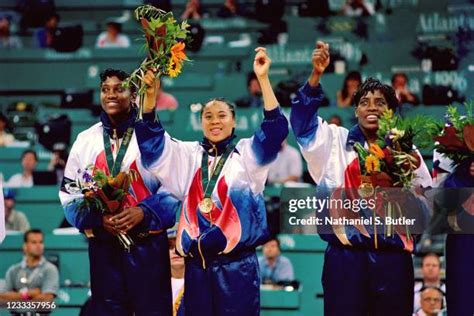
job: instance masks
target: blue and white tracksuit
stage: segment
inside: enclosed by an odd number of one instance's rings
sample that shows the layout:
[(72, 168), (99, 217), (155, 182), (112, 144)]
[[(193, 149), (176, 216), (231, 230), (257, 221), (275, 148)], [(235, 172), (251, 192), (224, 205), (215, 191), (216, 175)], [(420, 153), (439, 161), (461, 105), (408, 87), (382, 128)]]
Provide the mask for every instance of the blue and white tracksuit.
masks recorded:
[[(336, 234), (333, 226), (325, 227), (320, 233), (321, 238), (328, 242), (322, 279), (324, 292), (324, 307), (326, 316), (349, 315), (353, 316), (380, 315), (409, 316), (413, 310), (413, 288), (414, 280), (411, 253), (413, 249), (413, 241), (398, 233), (393, 237), (387, 237), (378, 232), (378, 245), (375, 249), (373, 227), (367, 226), (358, 227), (347, 225)], [(358, 155), (353, 146), (358, 143), (367, 148), (367, 142), (358, 124), (350, 130), (329, 124), (317, 115), (318, 109), (324, 97), (321, 86), (312, 88), (307, 82), (298, 92), (292, 103), (291, 125), (303, 155), (308, 165), (309, 172), (321, 191), (329, 191), (340, 188), (348, 188), (357, 189), (361, 183), (361, 176)], [(416, 171), (417, 177), (413, 186), (431, 187), (431, 176), (423, 161), (421, 165)]]
[[(92, 309), (95, 315), (143, 315), (172, 316), (172, 298), (170, 280), (170, 262), (166, 229), (174, 225), (180, 202), (171, 195), (161, 189), (158, 179), (142, 166), (136, 137), (134, 133), (123, 160), (121, 171), (135, 170), (139, 176), (131, 184), (130, 193), (125, 206), (133, 206), (137, 205), (143, 209), (144, 215), (143, 221), (128, 232), (135, 243), (130, 252), (125, 251), (116, 237), (105, 231), (102, 222), (101, 210), (82, 209), (77, 206), (83, 198), (82, 193), (72, 194), (66, 190), (65, 184), (69, 181), (75, 180), (80, 176), (78, 171), (92, 165), (109, 173), (103, 142), (103, 128), (112, 136), (112, 127), (107, 116), (103, 113), (100, 122), (79, 134), (72, 147), (65, 170), (65, 178), (59, 195), (67, 220), (81, 231), (92, 230), (95, 237), (89, 239), (89, 250), (92, 297)], [(137, 111), (131, 111), (129, 120), (116, 128), (119, 138), (134, 123)], [(112, 152), (116, 155), (116, 148), (112, 148)], [(157, 233), (146, 236), (151, 231)]]
[(440, 192), (444, 195), (442, 207), (456, 212), (456, 226), (461, 230), (449, 233), (446, 240), (446, 287), (447, 311), (449, 316), (467, 316), (474, 315), (474, 301), (473, 297), (474, 289), (474, 237), (473, 233), (474, 223), (473, 209), (467, 210), (465, 208), (470, 206), (472, 209), (472, 205), (464, 204), (470, 197), (472, 190), (454, 190), (457, 188), (474, 188), (474, 177), (470, 176), (469, 168), (472, 160), (469, 160), (455, 168), (451, 168), (451, 160), (441, 155), (433, 155), (438, 159), (434, 160), (434, 165), (443, 170), (451, 172), (440, 183), (440, 187), (448, 190)]
[[(267, 240), (268, 234), (263, 192), (270, 164), (276, 158), (281, 145), (288, 133), (288, 123), (280, 108), (265, 112), (261, 128), (256, 131), (253, 137), (239, 140), (234, 150), (227, 159), (211, 196), (214, 205), (210, 214), (200, 213), (199, 202), (203, 199), (202, 176), (201, 165), (204, 150), (208, 150), (209, 142), (185, 142), (173, 139), (165, 131), (160, 122), (155, 121), (154, 114), (145, 114), (143, 122), (137, 124), (136, 130), (143, 163), (160, 181), (166, 189), (183, 201), (183, 205), (177, 235), (177, 251), (186, 259), (184, 300), (186, 315), (204, 315), (209, 316), (226, 315), (259, 315), (259, 289), (260, 279), (255, 248)], [(209, 155), (209, 165), (219, 158), (233, 137), (219, 143), (217, 157)]]

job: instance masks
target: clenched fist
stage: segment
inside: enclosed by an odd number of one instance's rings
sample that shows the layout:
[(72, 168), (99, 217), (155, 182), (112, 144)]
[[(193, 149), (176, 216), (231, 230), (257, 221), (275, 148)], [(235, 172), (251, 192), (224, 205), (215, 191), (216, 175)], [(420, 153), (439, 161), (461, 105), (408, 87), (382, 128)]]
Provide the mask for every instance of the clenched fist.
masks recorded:
[(325, 69), (329, 66), (330, 60), (329, 48), (329, 44), (322, 42), (323, 41), (318, 41), (316, 47), (313, 51), (312, 56), (312, 61), (313, 71), (320, 75), (324, 73)]

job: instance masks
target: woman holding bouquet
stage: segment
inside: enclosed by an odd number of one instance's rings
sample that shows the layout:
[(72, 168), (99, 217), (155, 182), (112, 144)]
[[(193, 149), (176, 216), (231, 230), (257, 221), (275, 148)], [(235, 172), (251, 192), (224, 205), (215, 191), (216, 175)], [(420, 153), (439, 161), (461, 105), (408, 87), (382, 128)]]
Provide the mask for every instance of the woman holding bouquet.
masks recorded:
[[(100, 122), (79, 134), (72, 147), (66, 166), (65, 175), (59, 195), (64, 209), (66, 219), (89, 237), (89, 251), (93, 315), (172, 315), (169, 256), (166, 229), (173, 226), (179, 201), (160, 189), (160, 184), (157, 178), (142, 166), (134, 129), (138, 109), (131, 103), (134, 98), (134, 91), (123, 87), (122, 82), (128, 78), (128, 74), (120, 70), (108, 69), (101, 74), (101, 92), (100, 96), (102, 109)], [(92, 184), (91, 175), (83, 173), (91, 164), (95, 173), (100, 171), (114, 178), (107, 181), (112, 184), (123, 181), (124, 172), (130, 172), (131, 178), (130, 188), (121, 207), (113, 215), (91, 204), (85, 204), (84, 191), (75, 189), (77, 182), (85, 182), (83, 187)], [(118, 235), (133, 241), (133, 245), (119, 242)]]
[[(312, 73), (308, 81), (297, 93), (296, 97), (292, 103), (291, 124), (311, 175), (321, 191), (327, 190), (324, 194), (336, 189), (342, 189), (353, 194), (353, 198), (362, 199), (372, 195), (376, 187), (392, 187), (394, 182), (390, 174), (381, 172), (371, 177), (363, 176), (361, 170), (370, 166), (367, 160), (365, 166), (358, 152), (375, 144), (378, 138), (379, 120), (387, 109), (396, 107), (398, 103), (393, 89), (372, 78), (367, 79), (358, 89), (354, 95), (355, 113), (359, 123), (350, 130), (329, 124), (317, 115), (318, 108), (325, 96), (320, 84), (320, 79), (330, 62), (329, 45), (319, 41), (312, 55)], [(318, 227), (321, 238), (328, 242), (325, 258), (322, 280), (324, 292), (324, 307), (326, 316), (350, 315), (354, 316), (379, 315), (390, 316), (411, 315), (413, 311), (413, 285), (414, 280), (411, 253), (414, 241), (398, 231), (391, 238), (377, 231), (373, 225), (346, 226), (335, 228), (334, 226)], [(415, 171), (417, 176), (412, 186), (431, 186), (431, 175), (422, 160)], [(355, 213), (348, 209), (352, 216), (371, 216), (372, 211)], [(379, 147), (374, 147), (376, 156), (384, 156)], [(404, 211), (410, 211), (405, 203)], [(320, 214), (327, 214), (328, 210)]]
[[(201, 142), (184, 142), (170, 138), (159, 121), (155, 119), (153, 102), (144, 105), (144, 121), (137, 124), (136, 130), (143, 163), (163, 184), (169, 191), (184, 201), (177, 234), (177, 250), (185, 259), (186, 268), (185, 279), (185, 305), (186, 315), (226, 316), (231, 315), (258, 315), (260, 310), (259, 299), (259, 271), (255, 248), (265, 242), (268, 235), (263, 192), (270, 164), (277, 156), (281, 144), (288, 134), (288, 123), (279, 107), (268, 77), (268, 73), (271, 61), (263, 48), (257, 48), (254, 64), (254, 70), (262, 88), (264, 103), (264, 120), (252, 138), (235, 140), (235, 114), (233, 105), (223, 99), (213, 99), (204, 105), (201, 114), (204, 137)], [(144, 79), (148, 86), (147, 94), (150, 100), (155, 93), (155, 74), (149, 70)]]

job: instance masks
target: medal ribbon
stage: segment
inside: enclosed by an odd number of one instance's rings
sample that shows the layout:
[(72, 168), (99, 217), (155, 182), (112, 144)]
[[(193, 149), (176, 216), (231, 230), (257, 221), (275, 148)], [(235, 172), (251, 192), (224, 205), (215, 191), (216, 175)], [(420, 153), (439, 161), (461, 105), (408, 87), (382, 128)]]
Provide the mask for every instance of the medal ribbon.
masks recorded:
[(105, 129), (103, 131), (103, 137), (106, 156), (107, 163), (110, 173), (111, 177), (116, 177), (120, 171), (123, 160), (126, 152), (130, 143), (134, 128), (135, 127), (131, 126), (127, 130), (124, 135), (123, 140), (118, 153), (114, 161), (111, 146), (110, 139)]
[[(216, 185), (219, 176), (227, 159), (232, 151), (234, 150), (236, 144), (231, 143), (227, 147), (213, 171), (209, 179), (208, 171), (209, 157), (207, 151), (203, 151), (202, 164), (201, 168), (202, 170), (202, 186), (204, 190), (204, 199), (210, 197)], [(217, 159), (217, 156), (214, 158)]]

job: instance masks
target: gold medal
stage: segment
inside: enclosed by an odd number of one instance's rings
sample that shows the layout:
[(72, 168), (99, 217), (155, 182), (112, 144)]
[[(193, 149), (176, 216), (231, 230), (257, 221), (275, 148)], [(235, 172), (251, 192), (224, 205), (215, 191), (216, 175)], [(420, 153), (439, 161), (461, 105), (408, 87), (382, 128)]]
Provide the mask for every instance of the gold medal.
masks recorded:
[(358, 189), (358, 193), (361, 197), (366, 198), (367, 198), (373, 195), (374, 193), (374, 188), (372, 184), (373, 183), (366, 182), (362, 182)]
[(211, 212), (213, 207), (213, 203), (211, 198), (204, 198), (199, 204), (200, 211), (205, 214), (207, 214)]

